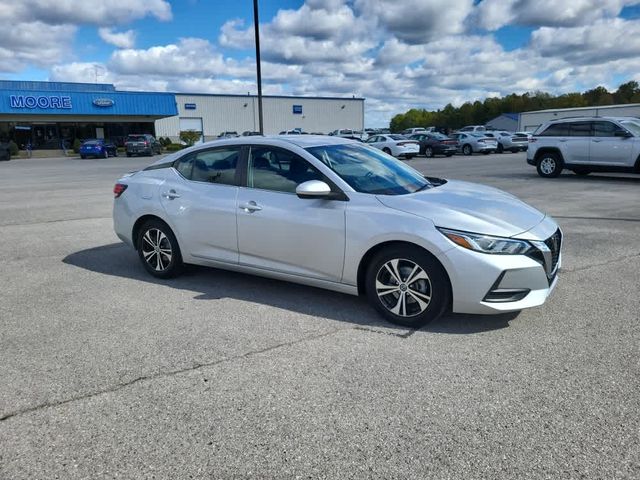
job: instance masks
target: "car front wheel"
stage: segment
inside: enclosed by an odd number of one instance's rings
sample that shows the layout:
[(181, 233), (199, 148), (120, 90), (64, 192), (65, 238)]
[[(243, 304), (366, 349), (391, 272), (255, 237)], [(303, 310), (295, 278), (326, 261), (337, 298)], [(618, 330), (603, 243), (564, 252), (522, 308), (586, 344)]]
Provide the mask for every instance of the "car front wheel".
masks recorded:
[(180, 249), (176, 238), (172, 231), (164, 222), (157, 220), (150, 220), (140, 228), (137, 239), (137, 246), (139, 257), (147, 271), (152, 275), (159, 278), (169, 278), (177, 276), (183, 268), (183, 264)]
[(469, 145), (464, 145), (462, 149), (462, 153), (467, 156), (472, 155), (473, 151), (472, 152), (472, 147)]
[(407, 327), (417, 328), (439, 317), (449, 305), (450, 289), (447, 277), (442, 267), (434, 257), (418, 247), (405, 246), (389, 247), (378, 253), (369, 264), (366, 276), (366, 293), (370, 304), (390, 322)]
[(557, 153), (550, 152), (549, 153), (545, 153), (540, 156), (536, 164), (537, 166), (537, 171), (540, 176), (544, 178), (555, 178), (559, 176), (562, 170), (562, 161)]
[(432, 147), (426, 147), (425, 152), (425, 156), (429, 158), (431, 158), (434, 156), (434, 152)]

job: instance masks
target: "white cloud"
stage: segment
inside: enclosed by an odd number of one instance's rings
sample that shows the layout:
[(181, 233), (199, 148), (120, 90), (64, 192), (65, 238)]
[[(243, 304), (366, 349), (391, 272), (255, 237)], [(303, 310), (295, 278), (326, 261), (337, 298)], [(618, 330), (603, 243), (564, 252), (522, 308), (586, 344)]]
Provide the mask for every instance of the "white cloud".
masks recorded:
[(572, 0), (568, 1), (550, 0), (483, 0), (477, 8), (480, 26), (489, 30), (496, 30), (505, 25), (514, 24), (533, 26), (563, 26), (568, 27), (572, 26), (587, 25), (602, 18), (608, 18), (617, 16), (625, 5), (635, 4), (638, 0)]
[(107, 43), (115, 46), (119, 48), (128, 49), (134, 48), (136, 34), (134, 30), (128, 30), (124, 32), (115, 32), (113, 29), (105, 27), (100, 27), (98, 31), (100, 38)]
[(38, 21), (48, 25), (75, 24), (116, 25), (151, 16), (162, 21), (169, 21), (172, 17), (171, 5), (165, 0), (97, 0), (57, 0), (53, 2), (49, 0), (0, 0), (0, 21), (7, 20), (22, 22), (33, 22)]
[(65, 25), (51, 26), (38, 22), (20, 24), (14, 28), (0, 28), (0, 72), (15, 72), (23, 69), (30, 65), (44, 67), (63, 60), (71, 55), (69, 41), (74, 35), (76, 30), (74, 26)]

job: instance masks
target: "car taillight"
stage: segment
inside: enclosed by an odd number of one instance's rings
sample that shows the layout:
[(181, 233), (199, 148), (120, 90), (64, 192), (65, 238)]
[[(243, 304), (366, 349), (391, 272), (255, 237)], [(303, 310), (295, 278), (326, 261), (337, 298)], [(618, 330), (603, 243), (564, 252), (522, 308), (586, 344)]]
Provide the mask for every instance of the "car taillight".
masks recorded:
[(146, 141), (144, 142), (145, 146), (148, 146), (150, 144), (148, 143), (150, 142)]
[(128, 186), (126, 184), (116, 183), (113, 189), (114, 197), (115, 198), (119, 198), (122, 194), (126, 190)]

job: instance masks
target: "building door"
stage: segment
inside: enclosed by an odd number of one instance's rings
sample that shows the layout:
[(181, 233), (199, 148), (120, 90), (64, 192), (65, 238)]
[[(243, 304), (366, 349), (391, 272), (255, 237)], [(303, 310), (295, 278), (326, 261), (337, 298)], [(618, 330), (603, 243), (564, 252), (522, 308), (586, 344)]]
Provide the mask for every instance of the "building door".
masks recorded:
[(180, 131), (194, 130), (195, 131), (200, 132), (200, 138), (196, 143), (204, 143), (203, 132), (203, 123), (201, 117), (180, 117), (179, 122)]

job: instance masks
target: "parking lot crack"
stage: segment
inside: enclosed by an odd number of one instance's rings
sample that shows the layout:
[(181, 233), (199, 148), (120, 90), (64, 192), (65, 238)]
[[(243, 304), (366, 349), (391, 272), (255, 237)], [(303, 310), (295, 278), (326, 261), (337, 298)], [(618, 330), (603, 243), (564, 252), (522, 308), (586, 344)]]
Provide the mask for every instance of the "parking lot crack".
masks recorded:
[(275, 350), (318, 339), (329, 336), (342, 331), (354, 329), (351, 327), (345, 328), (338, 328), (318, 334), (309, 336), (259, 349), (246, 352), (242, 354), (206, 363), (197, 363), (188, 367), (169, 371), (163, 371), (152, 374), (140, 376), (125, 382), (120, 383), (104, 389), (53, 402), (47, 402), (34, 406), (8, 413), (0, 417), (0, 422), (16, 417), (44, 409), (61, 406), (84, 400), (90, 399), (105, 394), (116, 392), (133, 385), (146, 381), (169, 377), (195, 371), (202, 368), (213, 367), (222, 364), (240, 360)]
[(595, 263), (571, 269), (562, 268), (562, 273), (571, 273), (585, 271), (590, 269), (609, 265), (613, 263), (617, 263), (626, 261), (631, 259), (640, 258), (640, 253), (630, 255), (624, 256), (604, 262), (599, 263)]

